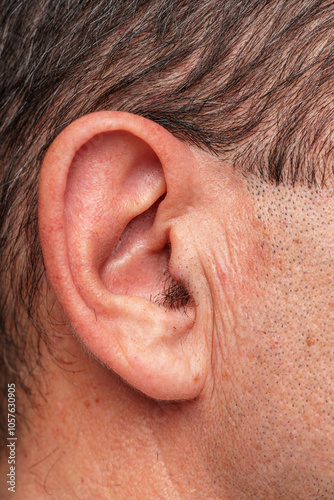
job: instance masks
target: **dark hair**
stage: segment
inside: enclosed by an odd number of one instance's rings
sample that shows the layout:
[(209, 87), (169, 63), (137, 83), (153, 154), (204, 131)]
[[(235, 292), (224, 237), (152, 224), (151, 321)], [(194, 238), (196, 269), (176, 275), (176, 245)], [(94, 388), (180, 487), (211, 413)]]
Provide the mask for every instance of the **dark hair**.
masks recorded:
[[(333, 173), (333, 148), (330, 138), (334, 110), (332, 92), (334, 65), (334, 2), (323, 0), (96, 0), (73, 1), (49, 0), (0, 0), (1, 52), (0, 86), (0, 249), (0, 328), (1, 364), (0, 381), (3, 394), (3, 416), (6, 412), (7, 383), (15, 382), (28, 391), (31, 385), (41, 342), (48, 342), (48, 336), (41, 326), (41, 300), (44, 270), (37, 225), (37, 194), (39, 170), (45, 153), (57, 134), (73, 120), (92, 111), (114, 109), (136, 113), (157, 122), (181, 139), (205, 149), (222, 158), (227, 155), (241, 172), (260, 175), (269, 182), (305, 183), (311, 186), (326, 184)], [(2, 418), (3, 438), (6, 419)]]

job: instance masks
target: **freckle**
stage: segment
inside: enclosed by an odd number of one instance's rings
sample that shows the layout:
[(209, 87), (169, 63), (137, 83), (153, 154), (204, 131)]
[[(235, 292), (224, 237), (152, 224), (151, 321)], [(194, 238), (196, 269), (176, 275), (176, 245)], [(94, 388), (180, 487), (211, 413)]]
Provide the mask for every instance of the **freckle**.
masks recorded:
[(98, 399), (100, 398), (95, 398), (95, 403), (98, 404), (100, 400)]
[(314, 345), (315, 343), (315, 341), (311, 339), (309, 338), (311, 337), (307, 337), (306, 340), (306, 342), (309, 347)]
[(90, 402), (86, 400), (84, 403), (85, 407), (88, 409), (90, 406)]

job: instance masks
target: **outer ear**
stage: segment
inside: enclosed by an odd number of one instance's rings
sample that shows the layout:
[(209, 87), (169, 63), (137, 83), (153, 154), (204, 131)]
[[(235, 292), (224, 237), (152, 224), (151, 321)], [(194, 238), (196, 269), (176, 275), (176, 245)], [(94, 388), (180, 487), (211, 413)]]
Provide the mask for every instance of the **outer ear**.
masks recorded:
[(99, 112), (81, 118), (65, 129), (52, 144), (45, 158), (41, 171), (39, 191), (39, 225), (42, 248), (48, 278), (79, 339), (94, 356), (117, 373), (130, 384), (149, 396), (160, 399), (184, 399), (196, 397), (202, 389), (206, 371), (206, 356), (201, 356), (205, 341), (195, 329), (195, 308), (170, 308), (159, 305), (150, 299), (161, 292), (161, 276), (168, 267), (171, 251), (175, 253), (171, 231), (192, 202), (191, 174), (194, 157), (187, 146), (155, 123), (131, 114), (115, 112)]

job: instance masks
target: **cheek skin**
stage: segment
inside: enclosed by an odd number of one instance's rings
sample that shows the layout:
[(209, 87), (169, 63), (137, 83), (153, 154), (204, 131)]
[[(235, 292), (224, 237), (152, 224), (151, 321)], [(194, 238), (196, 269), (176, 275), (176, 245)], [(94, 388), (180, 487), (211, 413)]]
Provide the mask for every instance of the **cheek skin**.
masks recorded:
[(250, 201), (233, 211), (233, 218), (228, 217), (228, 206), (220, 214), (220, 246), (211, 245), (211, 254), (216, 257), (210, 273), (215, 327), (213, 346), (214, 388), (212, 392), (216, 410), (212, 416), (211, 427), (216, 429), (208, 452), (211, 465), (220, 459), (225, 472), (215, 479), (240, 490), (240, 498), (293, 499), (334, 498), (334, 359), (333, 312), (334, 294), (333, 266), (334, 230), (334, 208), (331, 196), (304, 188), (272, 187), (258, 181), (248, 182), (246, 199)]

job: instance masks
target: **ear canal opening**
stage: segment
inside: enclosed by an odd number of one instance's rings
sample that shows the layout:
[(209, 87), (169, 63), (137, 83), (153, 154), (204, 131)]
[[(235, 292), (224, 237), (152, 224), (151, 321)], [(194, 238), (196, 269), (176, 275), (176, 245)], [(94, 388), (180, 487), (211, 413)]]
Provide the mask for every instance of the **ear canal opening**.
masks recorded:
[(146, 211), (130, 220), (119, 239), (117, 244), (102, 267), (101, 274), (101, 279), (107, 289), (114, 294), (121, 295), (141, 296), (168, 310), (180, 310), (186, 313), (188, 308), (194, 307), (194, 301), (185, 284), (175, 279), (170, 273), (169, 266), (171, 255), (171, 244), (169, 239), (162, 248), (152, 248), (150, 231), (161, 203), (167, 194), (164, 194)]
[(170, 272), (169, 265), (172, 251), (170, 239), (168, 241), (165, 248), (168, 254), (168, 261), (167, 265), (159, 279), (159, 283), (161, 291), (151, 299), (154, 303), (171, 310), (182, 310), (185, 314), (188, 308), (194, 307), (195, 303), (185, 284), (175, 279)]

